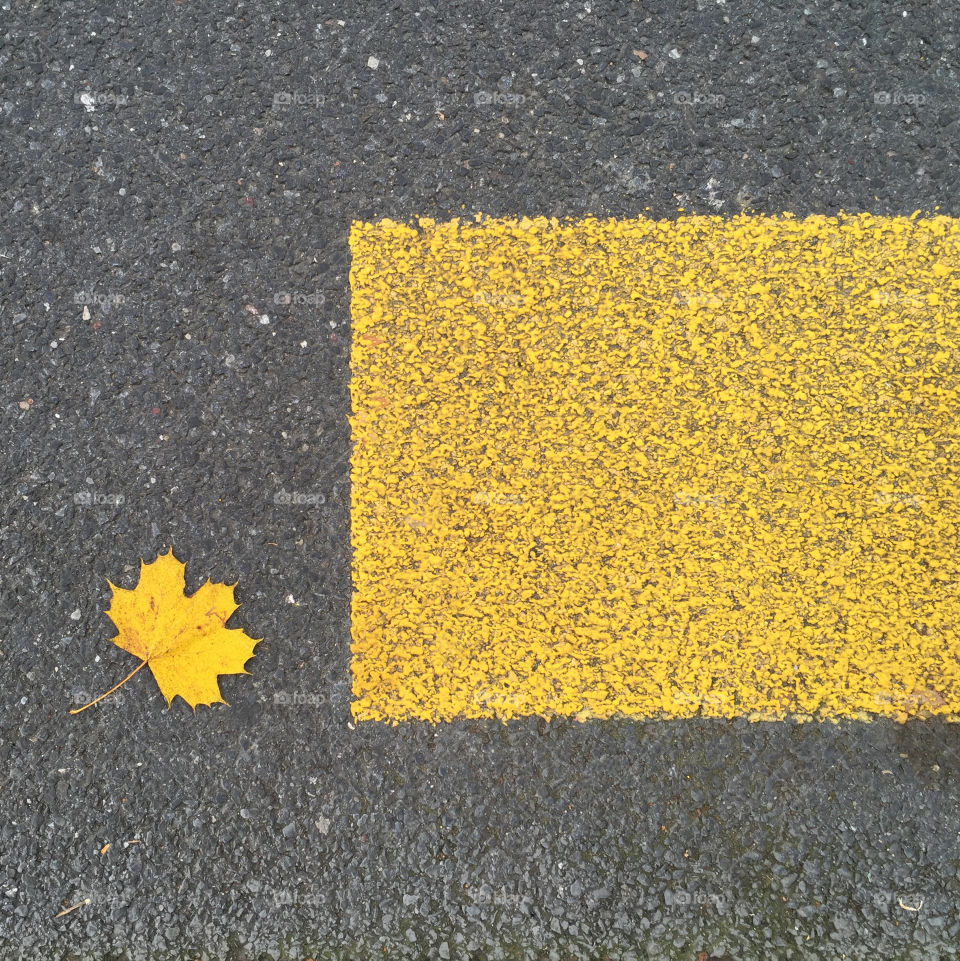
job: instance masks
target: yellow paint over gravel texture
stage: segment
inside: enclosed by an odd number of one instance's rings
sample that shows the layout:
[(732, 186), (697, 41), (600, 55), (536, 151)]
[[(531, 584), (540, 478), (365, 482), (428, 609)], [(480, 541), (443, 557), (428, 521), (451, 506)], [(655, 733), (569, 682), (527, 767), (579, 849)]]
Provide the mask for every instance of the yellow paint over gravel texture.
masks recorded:
[(543, 219), (357, 224), (352, 228), (352, 669), (355, 718), (384, 721), (520, 716), (812, 718), (960, 715), (958, 526), (960, 483), (960, 221), (916, 215), (897, 219), (862, 215), (560, 221)]

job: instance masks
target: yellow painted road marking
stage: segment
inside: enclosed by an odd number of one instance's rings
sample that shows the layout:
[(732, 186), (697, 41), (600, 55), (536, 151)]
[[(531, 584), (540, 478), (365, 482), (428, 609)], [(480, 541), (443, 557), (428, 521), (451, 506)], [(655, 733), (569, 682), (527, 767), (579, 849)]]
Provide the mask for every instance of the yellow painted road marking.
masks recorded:
[(960, 221), (944, 217), (887, 218), (860, 216), (609, 221), (504, 220), (470, 224), (355, 224), (352, 231), (352, 370), (353, 708), (356, 718), (386, 721), (534, 715), (613, 716), (960, 716), (958, 521), (960, 517)]

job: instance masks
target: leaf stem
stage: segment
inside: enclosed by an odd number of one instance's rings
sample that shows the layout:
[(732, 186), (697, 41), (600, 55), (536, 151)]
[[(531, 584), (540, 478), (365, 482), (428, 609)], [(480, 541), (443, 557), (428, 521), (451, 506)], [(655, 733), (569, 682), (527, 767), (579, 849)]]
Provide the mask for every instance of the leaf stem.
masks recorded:
[(71, 715), (79, 713), (99, 702), (115, 691), (129, 680), (148, 663), (145, 659), (135, 668), (121, 681), (109, 690), (80, 708), (69, 710)]

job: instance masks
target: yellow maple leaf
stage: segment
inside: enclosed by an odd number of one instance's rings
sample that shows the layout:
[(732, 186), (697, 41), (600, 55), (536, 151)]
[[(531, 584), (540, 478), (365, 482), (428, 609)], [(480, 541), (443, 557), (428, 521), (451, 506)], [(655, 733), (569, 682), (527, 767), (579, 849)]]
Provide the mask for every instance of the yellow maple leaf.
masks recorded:
[(134, 590), (121, 589), (109, 582), (113, 595), (110, 608), (106, 612), (120, 632), (111, 639), (117, 646), (141, 659), (141, 663), (116, 686), (85, 706), (71, 711), (78, 713), (112, 693), (145, 666), (149, 666), (168, 706), (178, 694), (194, 709), (199, 704), (225, 703), (217, 683), (220, 674), (248, 674), (244, 664), (254, 656), (253, 649), (262, 639), (249, 638), (241, 629), (226, 628), (226, 622), (239, 607), (234, 598), (235, 585), (206, 582), (191, 596), (185, 594), (185, 564), (177, 560), (171, 548), (150, 564), (141, 561), (141, 576)]

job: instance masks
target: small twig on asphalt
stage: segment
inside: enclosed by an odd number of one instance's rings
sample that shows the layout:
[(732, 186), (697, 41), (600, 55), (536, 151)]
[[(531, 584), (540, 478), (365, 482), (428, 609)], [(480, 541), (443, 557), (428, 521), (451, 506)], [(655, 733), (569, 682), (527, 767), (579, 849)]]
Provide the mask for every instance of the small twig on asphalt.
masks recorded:
[(68, 914), (77, 909), (90, 903), (91, 899), (88, 897), (73, 905), (62, 910), (53, 917), (56, 919)]

